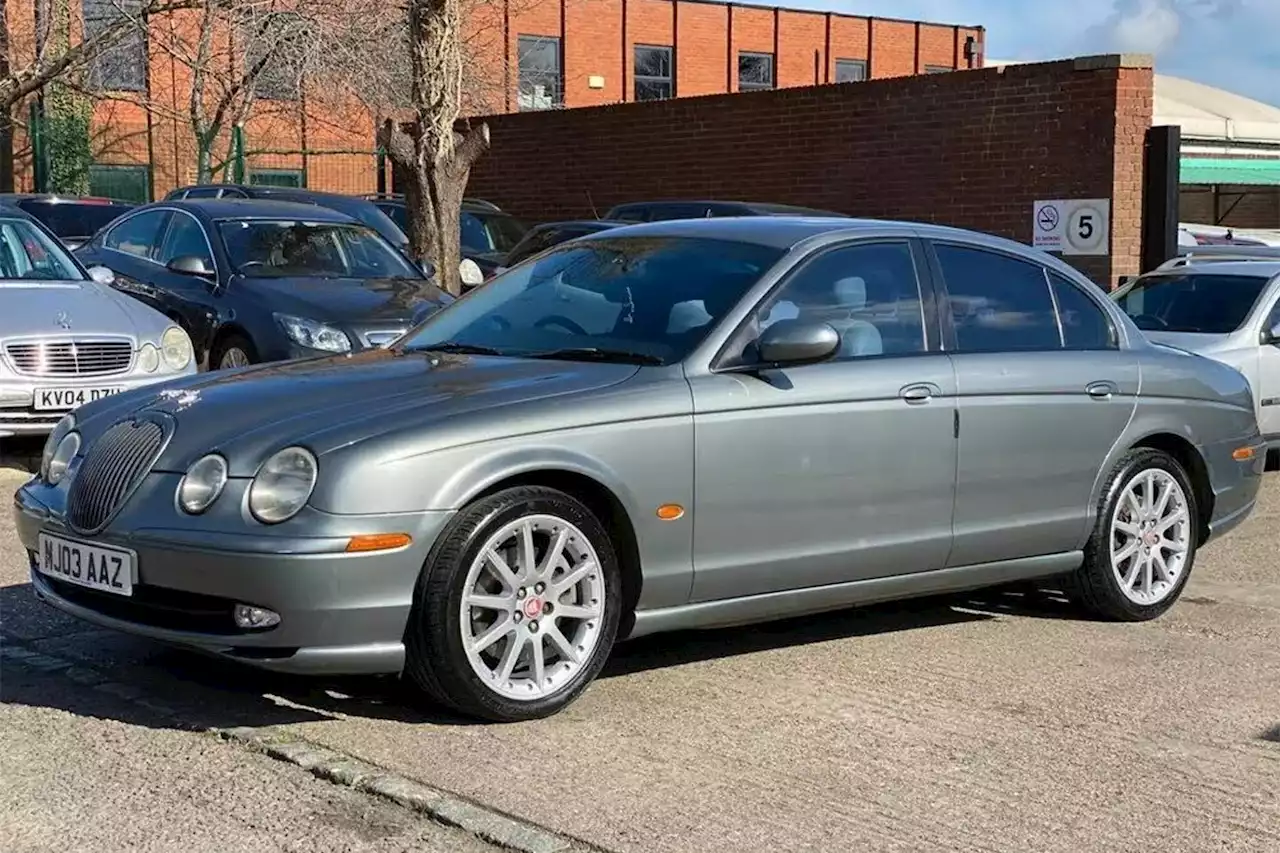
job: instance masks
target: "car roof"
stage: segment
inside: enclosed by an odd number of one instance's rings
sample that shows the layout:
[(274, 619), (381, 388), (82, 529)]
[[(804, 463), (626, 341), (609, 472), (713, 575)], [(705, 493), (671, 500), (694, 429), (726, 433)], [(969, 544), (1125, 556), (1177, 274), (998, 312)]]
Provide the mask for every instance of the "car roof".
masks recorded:
[(1272, 278), (1280, 275), (1280, 260), (1223, 260), (1197, 262), (1193, 261), (1182, 265), (1160, 268), (1147, 273), (1143, 278), (1171, 276), (1181, 276), (1191, 274), (1227, 275)]
[(557, 228), (582, 227), (598, 227), (602, 229), (632, 225), (637, 224), (621, 220), (587, 219), (575, 219), (540, 223), (533, 227), (542, 230)]
[(697, 199), (663, 198), (657, 199), (622, 203), (614, 206), (612, 210), (659, 205), (679, 204), (684, 205), (729, 205), (766, 214), (818, 214), (834, 218), (844, 216), (836, 212), (780, 203), (748, 201), (736, 199)]
[(0, 193), (0, 202), (37, 201), (47, 202), (53, 204), (85, 204), (95, 206), (137, 206), (138, 203), (101, 196), (88, 196), (62, 195), (54, 193)]
[(298, 202), (261, 199), (245, 199), (220, 198), (216, 199), (186, 199), (158, 202), (153, 206), (159, 208), (165, 207), (197, 211), (212, 219), (268, 219), (280, 217), (305, 219), (309, 221), (343, 223), (355, 223), (355, 219), (347, 214), (322, 206)]

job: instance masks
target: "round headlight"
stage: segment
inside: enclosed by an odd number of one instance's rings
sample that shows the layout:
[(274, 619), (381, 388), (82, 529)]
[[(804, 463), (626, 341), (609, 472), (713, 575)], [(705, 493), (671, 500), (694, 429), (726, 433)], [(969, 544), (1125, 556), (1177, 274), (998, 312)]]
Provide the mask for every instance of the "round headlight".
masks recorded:
[(40, 471), (40, 476), (48, 481), (51, 461), (58, 447), (64, 438), (74, 429), (76, 421), (73, 414), (67, 414), (60, 419), (47, 438), (42, 451)]
[(72, 460), (79, 451), (81, 444), (80, 436), (78, 432), (73, 431), (66, 434), (58, 444), (50, 460), (45, 479), (51, 485), (57, 485), (63, 479)]
[(193, 356), (193, 348), (189, 337), (184, 330), (176, 326), (170, 326), (163, 334), (161, 338), (161, 354), (165, 365), (169, 370), (176, 371), (183, 369), (189, 364)]
[(145, 343), (140, 348), (138, 354), (138, 366), (142, 371), (150, 373), (158, 369), (160, 361), (160, 354), (158, 349), (151, 343)]
[(300, 447), (289, 447), (277, 452), (264, 463), (253, 480), (249, 494), (249, 509), (253, 516), (262, 523), (271, 524), (283, 522), (294, 516), (305, 505), (311, 494), (317, 478), (317, 461), (309, 451)]
[(228, 475), (227, 463), (221, 455), (209, 454), (199, 459), (189, 467), (178, 486), (178, 501), (183, 510), (190, 514), (198, 514), (204, 511), (217, 500), (226, 484)]

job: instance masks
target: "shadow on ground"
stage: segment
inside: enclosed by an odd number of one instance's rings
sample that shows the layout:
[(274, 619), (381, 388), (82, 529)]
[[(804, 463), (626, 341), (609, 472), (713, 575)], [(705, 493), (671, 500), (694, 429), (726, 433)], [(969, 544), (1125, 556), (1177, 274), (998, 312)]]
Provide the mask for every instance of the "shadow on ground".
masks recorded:
[[(293, 724), (348, 717), (446, 725), (475, 724), (421, 700), (406, 683), (395, 677), (305, 678), (271, 673), (70, 620), (55, 620), (44, 636), (23, 635), (10, 626), (32, 620), (51, 608), (36, 599), (29, 583), (0, 588), (0, 627), (8, 644), (16, 633), (24, 649), (73, 661), (172, 709), (173, 714), (161, 718), (144, 706), (119, 712), (121, 722), (153, 727), (198, 729)], [(600, 678), (607, 679), (701, 661), (726, 658), (768, 650), (1013, 616), (1056, 619), (1084, 617), (1054, 591), (1023, 587), (987, 590), (977, 595), (919, 599), (736, 628), (657, 635), (619, 644)], [(52, 707), (90, 717), (101, 706), (86, 685), (55, 672), (20, 673), (19, 667), (6, 659), (0, 686), (0, 701)], [(49, 690), (50, 678), (64, 679), (65, 689)]]
[(44, 442), (44, 437), (9, 437), (0, 439), (0, 473), (9, 472), (24, 474), (35, 473), (38, 469)]

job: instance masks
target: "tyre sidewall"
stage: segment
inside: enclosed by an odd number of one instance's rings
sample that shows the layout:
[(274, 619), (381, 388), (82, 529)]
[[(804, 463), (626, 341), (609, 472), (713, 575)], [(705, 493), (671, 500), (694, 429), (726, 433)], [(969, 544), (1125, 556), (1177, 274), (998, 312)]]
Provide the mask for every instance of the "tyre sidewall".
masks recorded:
[[(459, 517), (457, 526), (443, 538), (445, 546), (428, 564), (426, 589), (435, 594), (419, 595), (421, 625), (411, 625), (409, 629), (423, 631), (432, 652), (442, 656), (435, 665), (442, 687), (450, 694), (463, 700), (462, 707), (476, 706), (487, 718), (510, 721), (540, 718), (554, 714), (578, 698), (600, 672), (610, 655), (620, 619), (621, 579), (616, 554), (605, 528), (586, 506), (567, 494), (541, 488), (514, 490), (525, 494), (499, 493), (476, 504)], [(588, 537), (599, 558), (605, 593), (600, 636), (590, 658), (567, 685), (552, 696), (530, 701), (518, 701), (500, 695), (487, 686), (473, 670), (464, 650), (461, 627), (461, 607), (467, 573), (490, 537), (504, 525), (528, 515), (553, 515), (573, 524)]]

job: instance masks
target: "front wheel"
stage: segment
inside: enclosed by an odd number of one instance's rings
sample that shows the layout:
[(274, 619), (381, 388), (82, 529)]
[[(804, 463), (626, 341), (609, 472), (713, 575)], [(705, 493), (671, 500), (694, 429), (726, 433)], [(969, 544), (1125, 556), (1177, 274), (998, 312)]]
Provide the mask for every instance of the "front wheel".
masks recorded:
[(1067, 579), (1068, 594), (1088, 610), (1101, 617), (1121, 621), (1146, 621), (1162, 615), (1175, 603), (1189, 579), (1198, 545), (1198, 509), (1194, 490), (1184, 467), (1170, 455), (1156, 449), (1138, 448), (1129, 452), (1117, 465), (1104, 489), (1094, 530), (1086, 546), (1084, 564)]
[(415, 602), (406, 631), (406, 674), (416, 687), (443, 704), (468, 715), (501, 723), (551, 716), (575, 700), (599, 673), (612, 649), (620, 618), (621, 580), (615, 550), (604, 527), (586, 506), (569, 494), (543, 487), (516, 487), (481, 499), (462, 511), (432, 550), (416, 591)]

